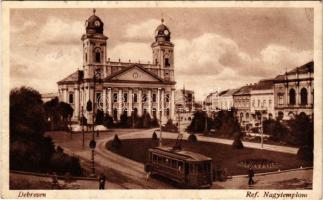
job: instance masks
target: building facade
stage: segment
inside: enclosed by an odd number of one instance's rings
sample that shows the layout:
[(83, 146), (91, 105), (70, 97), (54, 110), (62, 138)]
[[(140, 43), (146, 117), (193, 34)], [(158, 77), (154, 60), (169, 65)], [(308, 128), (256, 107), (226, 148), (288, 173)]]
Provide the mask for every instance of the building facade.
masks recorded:
[(145, 64), (119, 61), (114, 62), (107, 58), (108, 37), (104, 33), (104, 24), (100, 18), (96, 15), (94, 10), (93, 15), (88, 18), (85, 23), (86, 29), (81, 39), (83, 47), (83, 65), (82, 70), (78, 70), (59, 82), (58, 83), (59, 100), (69, 103), (74, 109), (73, 120), (79, 120), (82, 113), (87, 119), (88, 123), (93, 124), (93, 115), (97, 110), (101, 110), (106, 114), (108, 114), (116, 120), (120, 120), (120, 116), (124, 113), (131, 117), (132, 112), (136, 113), (140, 116), (145, 112), (159, 119), (161, 117), (164, 122), (169, 118), (174, 118), (175, 106), (175, 88), (174, 65), (174, 45), (171, 41), (171, 32), (162, 19), (162, 23), (156, 28), (155, 33), (154, 40), (151, 45), (153, 62)]
[(220, 93), (217, 99), (217, 108), (221, 110), (229, 110), (234, 106), (233, 99), (233, 95), (240, 89), (230, 89)]
[(297, 114), (304, 113), (312, 118), (313, 113), (314, 95), (314, 62), (310, 62), (287, 72), (283, 75), (278, 75), (274, 80), (274, 90), (275, 112), (276, 116), (284, 120), (288, 120), (292, 118)]
[(195, 98), (194, 91), (192, 90), (187, 90), (184, 88), (175, 91), (175, 105), (180, 107), (183, 110), (181, 111), (190, 112), (194, 111)]
[(251, 110), (251, 90), (253, 86), (254, 85), (248, 85), (241, 87), (238, 91), (233, 94), (233, 105), (237, 112), (237, 117), (241, 126), (247, 126), (252, 121)]
[(254, 84), (250, 93), (251, 95), (251, 106), (252, 124), (254, 127), (256, 123), (260, 124), (262, 120), (271, 119), (275, 119), (274, 100), (274, 95), (273, 82), (272, 78), (267, 80), (260, 80), (258, 83)]

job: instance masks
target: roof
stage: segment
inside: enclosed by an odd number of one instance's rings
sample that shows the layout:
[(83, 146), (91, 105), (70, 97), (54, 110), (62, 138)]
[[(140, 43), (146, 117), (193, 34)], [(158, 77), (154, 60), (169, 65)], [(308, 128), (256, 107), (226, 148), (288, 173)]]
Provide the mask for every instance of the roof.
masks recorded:
[(309, 62), (299, 67), (297, 67), (287, 72), (288, 76), (289, 74), (304, 73), (313, 72), (314, 70), (314, 62), (312, 61), (310, 62)]
[(136, 67), (147, 73), (155, 78), (161, 82), (164, 82), (164, 80), (162, 79), (157, 75), (149, 71), (143, 67), (139, 65), (133, 65), (129, 67), (124, 67), (124, 68), (112, 74), (104, 79), (105, 81), (107, 80), (111, 80), (112, 78), (117, 76), (131, 69)]
[(71, 83), (79, 81), (83, 75), (83, 71), (82, 70), (78, 70), (74, 72), (65, 78), (58, 82), (58, 84), (65, 83)]
[(240, 88), (235, 88), (237, 89), (232, 89), (226, 90), (226, 92), (220, 96), (230, 96), (234, 95), (237, 91), (239, 91)]
[(238, 91), (233, 94), (235, 95), (246, 95), (250, 94), (250, 92), (253, 87), (253, 85), (248, 85), (241, 87)]
[(253, 90), (263, 90), (272, 89), (273, 87), (273, 80), (271, 79), (267, 79), (265, 80), (260, 80), (257, 84), (253, 85), (252, 91)]
[(281, 80), (285, 80), (285, 75), (290, 75), (298, 73), (300, 74), (304, 74), (309, 72), (313, 73), (314, 71), (314, 62), (312, 61), (310, 62), (309, 62), (299, 67), (297, 67), (287, 72), (283, 75), (279, 75), (274, 78), (275, 82), (277, 79), (278, 81)]
[(58, 94), (56, 93), (45, 93), (41, 94), (41, 97), (44, 98), (53, 98), (58, 96)]
[(211, 158), (201, 154), (189, 151), (183, 150), (175, 150), (171, 147), (165, 146), (161, 146), (163, 147), (159, 147), (151, 148), (151, 150), (156, 151), (158, 151), (164, 154), (171, 156), (177, 156), (181, 157), (181, 159), (189, 160), (194, 161), (213, 160)]

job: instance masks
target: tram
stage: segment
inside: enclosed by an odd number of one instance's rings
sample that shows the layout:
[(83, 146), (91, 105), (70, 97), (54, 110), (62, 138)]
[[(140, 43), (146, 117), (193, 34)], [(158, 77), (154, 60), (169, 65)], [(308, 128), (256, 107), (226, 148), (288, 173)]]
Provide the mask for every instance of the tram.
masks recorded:
[(162, 146), (160, 147), (150, 148), (148, 151), (148, 160), (145, 167), (145, 171), (150, 171), (151, 174), (157, 174), (164, 177), (172, 180), (179, 184), (185, 188), (210, 188), (212, 185), (212, 159), (201, 154), (180, 149), (175, 149), (171, 147)]

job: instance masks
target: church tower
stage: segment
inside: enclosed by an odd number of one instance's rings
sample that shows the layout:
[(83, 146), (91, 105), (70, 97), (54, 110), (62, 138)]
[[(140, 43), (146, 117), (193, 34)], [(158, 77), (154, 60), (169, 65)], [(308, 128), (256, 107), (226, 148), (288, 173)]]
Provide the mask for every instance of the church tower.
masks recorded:
[(153, 56), (153, 64), (159, 66), (159, 76), (167, 81), (174, 81), (174, 44), (170, 41), (171, 37), (171, 33), (169, 29), (165, 24), (164, 26), (164, 19), (161, 19), (162, 24), (161, 24), (156, 28), (155, 33), (155, 40), (151, 45)]
[[(103, 30), (104, 24), (101, 19), (97, 16), (95, 14), (95, 9), (93, 9), (93, 15), (89, 17), (89, 18), (85, 23), (86, 33), (82, 36), (81, 40), (83, 41), (83, 60), (84, 78), (86, 79), (93, 78), (94, 70), (97, 69), (103, 70), (103, 66), (106, 62), (106, 51), (107, 41), (108, 37), (107, 37), (103, 34)], [(103, 71), (101, 71), (102, 76)]]

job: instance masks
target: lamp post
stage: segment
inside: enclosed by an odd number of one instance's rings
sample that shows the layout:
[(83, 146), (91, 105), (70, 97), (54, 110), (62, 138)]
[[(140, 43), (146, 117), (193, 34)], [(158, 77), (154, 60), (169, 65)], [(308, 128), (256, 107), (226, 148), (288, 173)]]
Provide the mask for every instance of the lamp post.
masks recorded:
[(95, 157), (94, 150), (96, 146), (95, 135), (95, 114), (96, 104), (95, 99), (96, 81), (99, 80), (100, 80), (100, 75), (101, 73), (99, 69), (97, 69), (94, 71), (93, 80), (93, 95), (92, 118), (92, 139), (89, 144), (91, 149), (91, 161), (92, 165), (91, 166), (92, 172), (92, 176), (95, 176)]
[(82, 132), (82, 146), (83, 150), (85, 146), (85, 142), (84, 129), (84, 122), (85, 124), (84, 115), (83, 106), (81, 106), (81, 113), (82, 117), (81, 118)]

